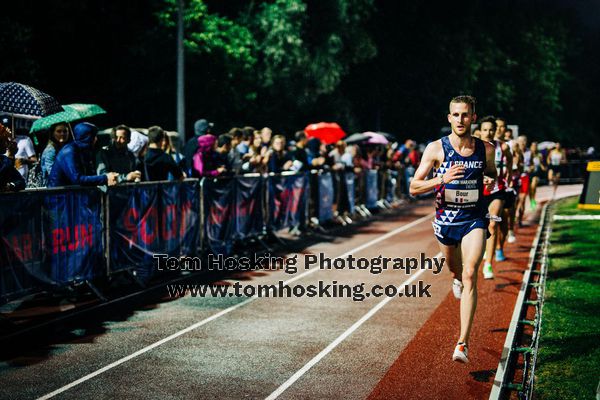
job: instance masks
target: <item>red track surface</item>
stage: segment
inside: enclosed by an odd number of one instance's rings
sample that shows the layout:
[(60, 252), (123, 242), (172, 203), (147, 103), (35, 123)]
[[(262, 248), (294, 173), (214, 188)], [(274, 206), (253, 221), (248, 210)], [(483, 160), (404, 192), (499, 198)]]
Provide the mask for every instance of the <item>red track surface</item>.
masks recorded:
[(484, 280), (480, 270), (478, 284), (478, 303), (469, 348), (470, 364), (461, 364), (450, 360), (459, 332), (459, 303), (450, 292), (402, 352), (368, 398), (369, 400), (380, 399), (479, 399), (488, 398), (500, 357), (524, 271), (527, 266), (531, 245), (538, 226), (533, 224), (517, 231), (517, 243), (505, 245), (506, 261), (494, 264), (495, 280)]

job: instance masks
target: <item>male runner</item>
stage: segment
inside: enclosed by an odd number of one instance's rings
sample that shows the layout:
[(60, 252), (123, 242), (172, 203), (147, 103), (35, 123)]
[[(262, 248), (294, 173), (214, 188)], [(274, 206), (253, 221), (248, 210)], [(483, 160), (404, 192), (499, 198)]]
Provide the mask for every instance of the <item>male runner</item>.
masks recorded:
[(509, 151), (507, 146), (502, 144), (494, 139), (497, 130), (496, 119), (492, 115), (482, 118), (480, 123), (481, 135), (481, 139), (485, 142), (489, 143), (494, 147), (495, 157), (495, 163), (497, 174), (497, 179), (493, 188), (490, 189), (484, 188), (485, 203), (488, 209), (489, 227), (490, 236), (487, 240), (486, 247), (486, 251), (484, 255), (484, 262), (483, 273), (484, 279), (490, 279), (494, 278), (492, 264), (494, 258), (496, 245), (498, 237), (499, 225), (505, 199), (506, 177), (507, 173), (506, 162), (506, 153)]
[(520, 179), (520, 188), (518, 196), (517, 209), (517, 214), (518, 226), (522, 228), (522, 224), (525, 208), (526, 199), (529, 194), (530, 186), (530, 175), (531, 153), (527, 145), (527, 136), (521, 134), (517, 139), (517, 141), (522, 157), (523, 164)]
[[(504, 197), (503, 208), (501, 207), (498, 214), (489, 214), (495, 215), (501, 218), (499, 222), (498, 236), (496, 242), (496, 253), (495, 255), (496, 261), (503, 261), (506, 259), (503, 251), (505, 241), (507, 237), (509, 228), (509, 210), (514, 207), (515, 201), (517, 194), (513, 187), (514, 183), (511, 179), (513, 162), (512, 151), (506, 141), (506, 132), (507, 128), (505, 119), (501, 118), (496, 118), (497, 129), (495, 135), (496, 142), (500, 144), (503, 156), (501, 162), (496, 157), (496, 165), (504, 170), (498, 172), (499, 177), (503, 176), (505, 181), (504, 188)], [(487, 269), (484, 266), (484, 275)]]
[[(419, 166), (410, 185), (410, 193), (414, 196), (434, 190), (436, 194), (436, 215), (433, 223), (434, 233), (439, 242), (440, 248), (454, 276), (453, 287), (454, 296), (461, 299), (460, 310), (460, 336), (452, 357), (454, 361), (468, 363), (468, 354), (467, 347), (477, 301), (477, 270), (481, 260), (487, 234), (487, 223), (483, 194), (484, 184), (492, 186), (496, 174), (493, 146), (471, 136), (470, 124), (476, 120), (474, 97), (469, 96), (458, 96), (451, 100), (449, 107), (448, 121), (453, 129), (451, 134), (429, 144), (426, 148)], [(437, 175), (431, 179), (426, 178), (433, 167)]]

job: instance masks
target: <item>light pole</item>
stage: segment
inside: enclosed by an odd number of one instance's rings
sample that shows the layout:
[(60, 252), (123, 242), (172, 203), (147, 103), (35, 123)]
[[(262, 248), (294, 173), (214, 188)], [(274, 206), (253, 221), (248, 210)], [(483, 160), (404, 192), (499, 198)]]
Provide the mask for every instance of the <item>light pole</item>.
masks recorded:
[(184, 27), (183, 23), (184, 7), (184, 0), (178, 0), (177, 45), (177, 131), (182, 142), (185, 142), (186, 137), (185, 134), (185, 106), (184, 83)]

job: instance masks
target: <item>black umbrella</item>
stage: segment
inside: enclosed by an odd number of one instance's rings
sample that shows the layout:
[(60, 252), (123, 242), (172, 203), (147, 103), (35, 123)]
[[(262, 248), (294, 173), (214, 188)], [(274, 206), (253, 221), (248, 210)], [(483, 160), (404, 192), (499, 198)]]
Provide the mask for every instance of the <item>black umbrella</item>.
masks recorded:
[(364, 134), (365, 133), (355, 133), (345, 138), (344, 141), (348, 144), (354, 144), (363, 142), (367, 141), (370, 137), (369, 136)]
[(6, 113), (11, 114), (15, 117), (25, 118), (38, 117), (44, 117), (64, 110), (57, 101), (51, 96), (32, 87), (23, 84), (12, 82), (7, 83), (0, 83), (0, 113)]

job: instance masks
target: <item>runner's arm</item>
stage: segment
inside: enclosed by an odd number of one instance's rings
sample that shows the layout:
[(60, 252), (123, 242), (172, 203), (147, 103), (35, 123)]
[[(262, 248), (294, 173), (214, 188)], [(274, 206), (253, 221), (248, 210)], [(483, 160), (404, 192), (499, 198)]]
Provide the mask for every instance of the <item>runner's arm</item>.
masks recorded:
[(440, 143), (441, 142), (438, 141), (428, 144), (424, 152), (420, 163), (410, 184), (410, 194), (413, 196), (429, 192), (436, 186), (442, 183), (442, 178), (436, 177), (426, 180), (427, 176), (434, 166), (436, 161), (439, 161)]
[(497, 178), (497, 170), (495, 164), (495, 149), (493, 145), (489, 143), (485, 142), (486, 156), (486, 168), (484, 172), (484, 176), (491, 179), (495, 181)]

